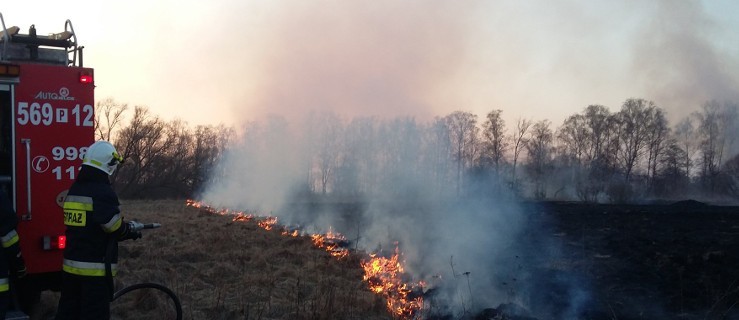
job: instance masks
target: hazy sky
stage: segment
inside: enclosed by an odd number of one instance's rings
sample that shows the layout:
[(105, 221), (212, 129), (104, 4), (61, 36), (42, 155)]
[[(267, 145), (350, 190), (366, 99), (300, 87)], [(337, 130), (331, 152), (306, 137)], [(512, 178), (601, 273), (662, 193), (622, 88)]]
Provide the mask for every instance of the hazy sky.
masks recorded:
[(482, 117), (492, 109), (502, 109), (508, 122), (523, 117), (535, 120), (550, 119), (557, 127), (565, 117), (582, 110), (589, 104), (604, 104), (615, 112), (627, 97), (649, 98), (668, 111), (670, 120), (696, 108), (707, 99), (739, 101), (739, 1), (639, 0), (507, 0), (503, 1), (461, 0), (383, 0), (361, 1), (337, 0), (222, 0), (202, 1), (173, 0), (67, 1), (4, 1), (1, 10), (7, 27), (18, 25), (25, 34), (32, 23), (41, 35), (62, 31), (65, 19), (71, 19), (80, 43), (85, 46), (85, 65), (95, 68), (96, 98), (112, 97), (121, 102), (149, 106), (154, 113), (168, 119), (177, 117), (194, 124), (229, 124), (256, 119), (269, 112), (289, 116), (308, 110), (333, 110), (343, 115), (414, 116), (422, 121), (457, 110), (470, 111)]

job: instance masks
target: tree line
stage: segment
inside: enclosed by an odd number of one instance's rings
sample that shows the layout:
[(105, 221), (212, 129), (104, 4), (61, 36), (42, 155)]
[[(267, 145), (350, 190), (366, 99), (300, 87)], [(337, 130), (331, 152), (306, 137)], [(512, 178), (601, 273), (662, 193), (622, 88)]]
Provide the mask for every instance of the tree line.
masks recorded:
[(115, 145), (116, 149), (124, 159), (124, 163), (118, 167), (111, 180), (121, 198), (185, 198), (190, 197), (201, 188), (222, 156), (228, 141), (234, 136), (233, 129), (220, 125), (200, 125), (192, 127), (180, 120), (166, 121), (151, 113), (147, 107), (137, 106), (131, 110), (127, 104), (115, 102), (111, 97), (96, 103), (95, 126), (95, 139), (109, 141)]
[[(509, 125), (503, 120), (503, 110), (491, 110), (482, 120), (470, 112), (456, 111), (424, 123), (410, 117), (383, 119), (376, 117), (345, 119), (333, 112), (313, 112), (300, 123), (290, 123), (279, 115), (252, 122), (236, 130), (223, 126), (189, 126), (181, 121), (163, 121), (143, 107), (135, 107), (128, 123), (123, 123), (124, 115), (131, 110), (109, 98), (96, 104), (96, 138), (113, 141), (126, 160), (113, 179), (121, 195), (127, 197), (188, 197), (210, 185), (222, 184), (229, 179), (253, 179), (246, 171), (259, 172), (260, 183), (274, 187), (292, 188), (308, 194), (348, 197), (401, 194), (426, 194), (462, 197), (507, 192), (521, 198), (623, 203), (648, 199), (738, 199), (739, 160), (734, 139), (738, 132), (737, 103), (708, 101), (674, 125), (670, 125), (662, 108), (647, 99), (630, 98), (615, 112), (602, 105), (589, 105), (580, 112), (568, 117), (557, 128), (548, 120), (519, 119)], [(274, 176), (284, 177), (287, 172), (294, 173), (297, 185), (284, 186), (270, 181)]]

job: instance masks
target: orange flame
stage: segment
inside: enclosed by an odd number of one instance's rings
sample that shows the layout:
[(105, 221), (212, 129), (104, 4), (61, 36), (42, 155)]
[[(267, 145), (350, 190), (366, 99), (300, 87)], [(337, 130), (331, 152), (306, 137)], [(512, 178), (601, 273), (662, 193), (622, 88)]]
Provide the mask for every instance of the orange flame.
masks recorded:
[(259, 226), (260, 227), (266, 230), (272, 230), (272, 229), (277, 223), (277, 218), (275, 217), (267, 217), (257, 222)]
[(233, 221), (249, 221), (254, 219), (254, 216), (250, 214), (237, 213), (239, 214), (235, 214), (233, 218)]
[(249, 221), (254, 219), (256, 217), (252, 214), (246, 213), (242, 211), (233, 211), (229, 209), (217, 209), (209, 206), (204, 203), (189, 199), (186, 201), (186, 205), (192, 207), (203, 210), (210, 213), (215, 214), (226, 216), (233, 216), (232, 221)]
[[(387, 301), (386, 306), (391, 313), (401, 319), (414, 319), (423, 305), (423, 297), (409, 297), (415, 289), (422, 289), (426, 284), (422, 281), (415, 283), (406, 283), (401, 279), (404, 269), (399, 257), (399, 250), (396, 246), (394, 255), (389, 258), (379, 257), (375, 254), (369, 254), (369, 260), (361, 260), (361, 265), (364, 270), (363, 280), (367, 283), (371, 291), (384, 297)], [(339, 244), (348, 240), (342, 234), (334, 232), (330, 226), (327, 234), (312, 234), (310, 237), (315, 247), (324, 249), (338, 259), (349, 257), (350, 251)], [(216, 209), (196, 200), (187, 200), (186, 205), (214, 214), (225, 215), (233, 215), (233, 221), (249, 222), (256, 219), (255, 215), (227, 209)], [(277, 218), (269, 216), (260, 218), (257, 222), (258, 226), (266, 230), (272, 230), (277, 223)], [(291, 232), (283, 229), (281, 234), (285, 236), (299, 237), (298, 229)]]
[(189, 200), (186, 200), (186, 205), (189, 206), (196, 208), (200, 208), (204, 205), (202, 203), (191, 199), (187, 199)]
[(349, 254), (349, 250), (340, 246), (341, 243), (346, 241), (346, 239), (341, 233), (333, 232), (331, 227), (329, 227), (329, 231), (325, 235), (317, 234), (310, 235), (314, 246), (322, 248), (328, 252), (333, 256), (337, 258), (346, 258)]
[(289, 232), (288, 230), (283, 230), (281, 234), (285, 236), (296, 237), (298, 237), (299, 233), (298, 230), (294, 230), (293, 232)]
[(414, 284), (405, 283), (401, 278), (404, 271), (403, 265), (399, 260), (399, 249), (396, 247), (394, 255), (389, 258), (381, 257), (371, 254), (369, 260), (361, 262), (365, 274), (363, 280), (367, 282), (371, 291), (384, 296), (387, 301), (387, 307), (395, 316), (405, 319), (411, 319), (421, 308), (423, 304), (423, 297), (408, 297), (416, 288), (422, 288), (425, 284), (421, 282)]

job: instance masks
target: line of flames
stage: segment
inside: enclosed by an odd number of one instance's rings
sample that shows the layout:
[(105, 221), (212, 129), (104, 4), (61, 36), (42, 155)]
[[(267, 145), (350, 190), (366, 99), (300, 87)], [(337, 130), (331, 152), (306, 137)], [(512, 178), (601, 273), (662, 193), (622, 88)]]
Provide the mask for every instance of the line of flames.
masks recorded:
[[(404, 271), (397, 246), (394, 253), (391, 257), (382, 257), (375, 254), (369, 254), (369, 259), (362, 259), (360, 263), (364, 271), (363, 279), (368, 285), (370, 290), (376, 294), (383, 296), (387, 302), (386, 307), (392, 314), (401, 319), (413, 319), (424, 304), (422, 297), (409, 297), (413, 291), (424, 286), (424, 282), (412, 283), (404, 282), (401, 278)], [(187, 200), (186, 205), (214, 214), (233, 216), (233, 221), (255, 221), (258, 226), (266, 230), (273, 230), (277, 223), (277, 217), (270, 216), (264, 217), (258, 217), (253, 214), (225, 209), (216, 209), (196, 200)], [(332, 231), (330, 227), (326, 234), (310, 234), (313, 245), (325, 250), (338, 259), (346, 258), (350, 253), (348, 249), (341, 247), (340, 243), (347, 240), (342, 234)], [(285, 236), (297, 237), (302, 235), (298, 230), (289, 231), (283, 228), (281, 234)]]

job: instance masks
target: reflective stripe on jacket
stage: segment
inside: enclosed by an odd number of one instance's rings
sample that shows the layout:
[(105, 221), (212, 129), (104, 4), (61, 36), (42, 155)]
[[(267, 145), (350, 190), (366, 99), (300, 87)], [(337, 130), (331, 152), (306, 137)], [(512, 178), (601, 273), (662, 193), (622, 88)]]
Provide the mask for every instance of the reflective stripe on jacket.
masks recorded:
[(4, 248), (8, 248), (15, 244), (19, 242), (19, 237), (15, 229), (14, 229), (9, 232), (1, 237), (0, 236), (0, 241), (2, 241), (2, 247)]
[[(105, 263), (99, 263), (76, 261), (68, 259), (63, 259), (63, 270), (68, 273), (84, 276), (106, 276)], [(111, 264), (112, 275), (115, 276), (117, 272), (117, 264)]]

